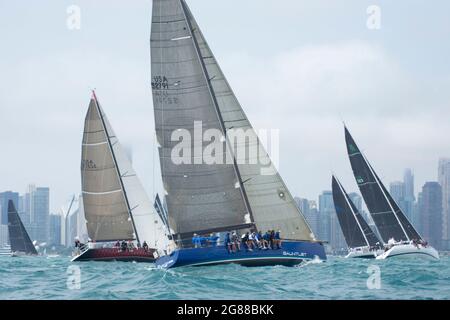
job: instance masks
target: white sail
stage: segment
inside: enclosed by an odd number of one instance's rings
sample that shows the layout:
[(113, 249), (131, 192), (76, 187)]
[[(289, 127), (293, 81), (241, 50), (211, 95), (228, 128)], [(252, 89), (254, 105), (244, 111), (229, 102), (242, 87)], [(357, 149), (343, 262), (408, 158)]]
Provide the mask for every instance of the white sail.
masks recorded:
[(82, 168), (83, 201), (89, 236), (94, 241), (104, 241), (134, 239), (141, 243), (145, 241), (152, 247), (165, 247), (168, 240), (164, 233), (163, 225), (153, 207), (128, 158), (104, 113), (94, 95), (91, 101), (86, 119), (84, 139), (83, 138)]

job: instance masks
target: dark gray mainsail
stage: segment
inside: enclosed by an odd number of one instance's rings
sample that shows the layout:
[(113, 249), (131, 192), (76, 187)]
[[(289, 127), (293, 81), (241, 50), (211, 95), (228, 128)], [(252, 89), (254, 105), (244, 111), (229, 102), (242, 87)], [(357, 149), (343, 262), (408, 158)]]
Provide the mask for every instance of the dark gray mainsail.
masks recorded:
[(389, 239), (393, 238), (397, 241), (408, 241), (414, 239), (421, 239), (421, 237), (408, 220), (387, 190), (369, 163), (356, 144), (347, 128), (345, 126), (345, 138), (349, 157), (355, 178), (362, 195), (378, 230), (385, 244)]
[[(151, 44), (152, 70), (152, 85), (157, 138), (160, 145), (160, 162), (168, 207), (169, 223), (176, 233), (190, 233), (202, 230), (230, 230), (234, 228), (243, 228), (253, 225), (260, 230), (279, 229), (286, 238), (302, 240), (314, 240), (314, 235), (296, 205), (292, 196), (266, 153), (220, 68), (187, 5), (184, 0), (154, 0), (153, 5)], [(204, 130), (211, 129), (218, 129), (226, 138), (215, 140), (217, 149), (224, 150), (221, 156), (225, 159), (233, 158), (232, 162), (206, 164), (199, 156), (211, 142), (194, 135), (194, 122), (201, 122)], [(196, 143), (190, 157), (191, 163), (174, 164), (171, 158), (171, 153), (179, 141), (171, 141), (172, 133), (182, 129), (188, 130)], [(247, 138), (239, 141), (239, 137), (230, 136), (231, 129), (235, 130), (239, 129), (247, 134)], [(247, 151), (255, 148), (258, 150), (256, 157)]]
[(19, 252), (31, 255), (36, 255), (38, 254), (24, 226), (22, 222), (14, 205), (13, 201), (9, 200), (8, 203), (8, 225), (9, 239), (11, 247), (11, 253)]
[(332, 178), (332, 187), (333, 199), (336, 213), (347, 244), (349, 248), (362, 247), (366, 246), (373, 247), (381, 244), (381, 242), (359, 212), (352, 201), (339, 181), (334, 175)]
[(152, 205), (130, 162), (101, 107), (94, 92), (86, 116), (82, 147), (82, 163), (81, 168), (83, 203), (89, 237), (95, 241), (134, 240), (141, 242), (146, 241), (150, 247), (162, 247), (166, 245), (168, 240), (165, 234), (165, 227)]

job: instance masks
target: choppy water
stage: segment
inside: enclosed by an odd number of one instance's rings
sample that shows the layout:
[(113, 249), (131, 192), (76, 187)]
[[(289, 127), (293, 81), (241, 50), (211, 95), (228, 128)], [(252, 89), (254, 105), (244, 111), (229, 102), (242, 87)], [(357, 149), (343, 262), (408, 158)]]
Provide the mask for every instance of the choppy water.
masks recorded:
[[(384, 261), (349, 259), (330, 257), (328, 261), (323, 263), (311, 263), (297, 267), (255, 267), (251, 268), (232, 265), (205, 267), (189, 267), (173, 269), (167, 271), (156, 269), (153, 264), (117, 262), (92, 262), (70, 263), (69, 257), (50, 258), (46, 257), (0, 257), (0, 299), (450, 299), (450, 257), (444, 257), (439, 261), (424, 261), (388, 260)], [(381, 289), (369, 289), (367, 283), (369, 276), (367, 272), (368, 266), (378, 266), (380, 271)], [(68, 288), (68, 266), (79, 266), (81, 273), (80, 290), (70, 280)], [(369, 281), (373, 286), (377, 287), (377, 282)]]

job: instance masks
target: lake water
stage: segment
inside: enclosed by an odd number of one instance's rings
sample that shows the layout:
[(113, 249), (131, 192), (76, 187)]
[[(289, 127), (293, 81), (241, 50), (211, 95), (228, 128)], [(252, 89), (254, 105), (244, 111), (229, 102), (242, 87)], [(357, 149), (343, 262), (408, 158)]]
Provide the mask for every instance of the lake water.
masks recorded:
[(188, 267), (165, 270), (156, 269), (154, 264), (118, 262), (90, 262), (70, 263), (70, 257), (41, 257), (0, 257), (0, 299), (281, 299), (450, 299), (450, 257), (444, 257), (439, 261), (412, 260), (371, 260), (345, 259), (341, 257), (329, 257), (329, 261), (309, 263), (296, 267), (244, 267), (237, 265), (229, 265), (206, 267)]

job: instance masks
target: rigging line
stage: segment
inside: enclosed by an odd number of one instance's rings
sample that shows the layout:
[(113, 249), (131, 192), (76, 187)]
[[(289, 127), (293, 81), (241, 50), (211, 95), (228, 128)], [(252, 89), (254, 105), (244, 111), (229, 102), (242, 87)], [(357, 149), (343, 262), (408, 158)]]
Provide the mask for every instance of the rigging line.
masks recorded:
[(368, 166), (378, 185), (378, 186), (382, 192), (382, 193), (389, 205), (394, 215), (402, 230), (408, 241), (410, 241), (410, 239), (398, 217), (392, 205), (384, 191), (382, 187), (381, 186), (380, 182), (375, 174), (374, 170), (368, 162), (364, 155), (362, 154), (364, 160)]
[[(214, 90), (210, 81), (210, 77), (206, 68), (205, 62), (203, 61), (199, 45), (197, 39), (194, 34), (195, 31), (190, 20), (189, 19), (187, 14), (188, 10), (185, 4), (184, 0), (180, 0), (181, 7), (191, 36), (192, 41), (206, 81), (209, 91), (211, 98), (212, 99), (219, 122), (222, 128), (222, 132), (224, 135), (228, 143), (226, 143), (229, 149), (231, 148), (228, 139), (226, 129), (222, 116), (220, 112), (219, 107), (217, 100), (215, 96)], [(242, 178), (238, 167), (236, 162), (236, 158), (232, 151), (228, 150), (233, 158), (233, 166), (239, 183), (241, 187), (240, 189), (244, 202), (244, 204), (250, 216), (251, 221), (255, 222), (253, 214), (252, 209), (249, 202), (246, 191), (242, 182)]]
[(369, 247), (370, 247), (370, 244), (358, 219), (354, 210), (350, 203), (347, 195), (344, 190), (342, 185), (341, 185), (340, 181), (335, 178), (338, 183), (340, 190), (346, 201), (352, 213), (354, 218), (356, 221), (358, 226), (361, 231), (366, 242)]

